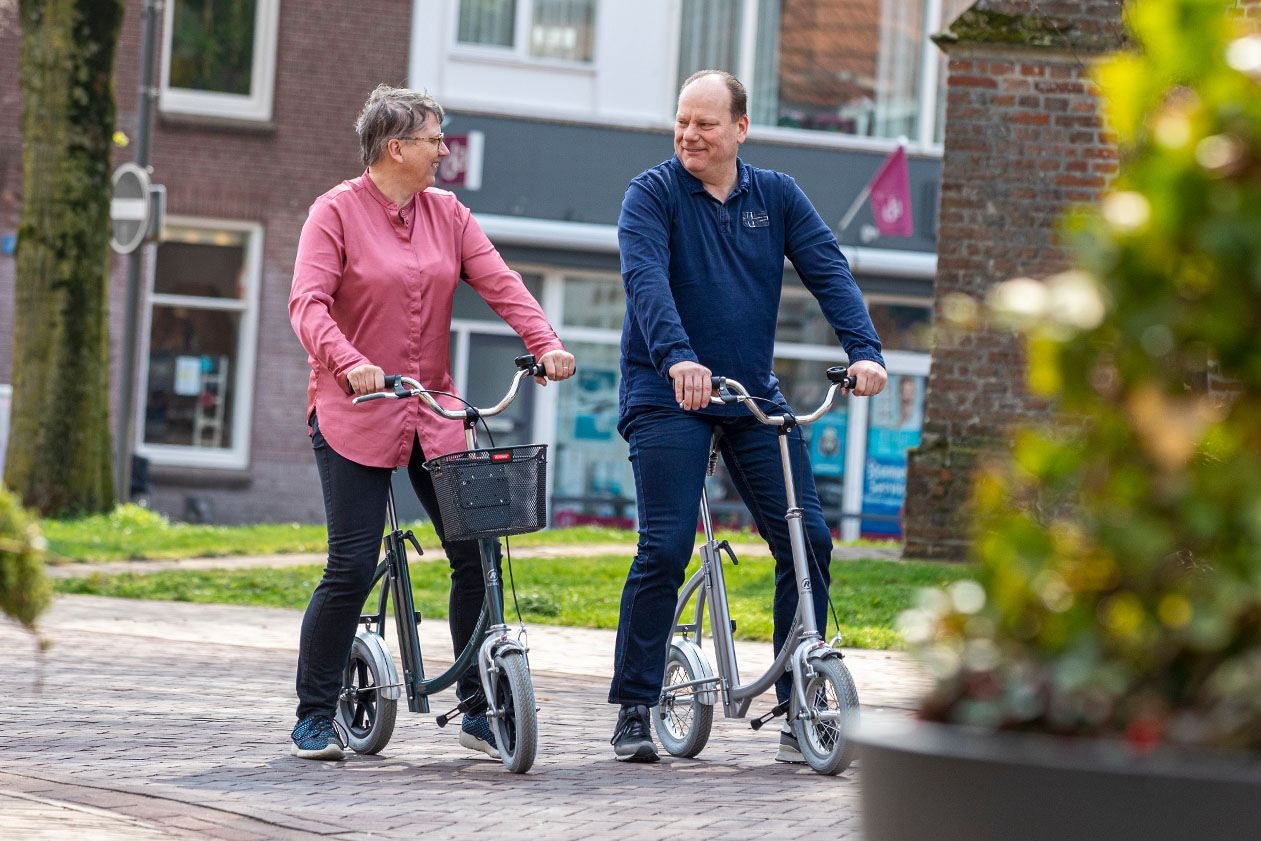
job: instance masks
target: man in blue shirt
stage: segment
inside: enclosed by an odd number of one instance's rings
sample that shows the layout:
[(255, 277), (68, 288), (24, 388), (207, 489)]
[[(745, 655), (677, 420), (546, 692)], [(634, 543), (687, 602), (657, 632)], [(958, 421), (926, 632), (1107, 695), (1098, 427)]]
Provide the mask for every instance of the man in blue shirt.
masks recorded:
[[(791, 628), (798, 601), (784, 512), (787, 506), (776, 431), (757, 422), (742, 406), (710, 406), (711, 374), (737, 379), (755, 396), (786, 406), (773, 370), (773, 350), (785, 255), (816, 299), (847, 354), (857, 396), (878, 394), (887, 382), (880, 342), (834, 235), (790, 176), (745, 165), (736, 154), (748, 131), (747, 96), (741, 83), (728, 73), (707, 69), (691, 76), (681, 88), (674, 137), (675, 157), (635, 177), (625, 195), (619, 221), (619, 246), (628, 307), (621, 342), (620, 433), (627, 439), (638, 492), (639, 542), (623, 592), (609, 702), (622, 705), (612, 741), (617, 759), (656, 762), (647, 710), (658, 703), (675, 603), (693, 547), (711, 433), (721, 427), (721, 452), (733, 481), (775, 557), (774, 642), (778, 652)], [(825, 627), (831, 541), (808, 465), (794, 464), (807, 538), (818, 564), (812, 584), (819, 627)], [(780, 760), (803, 761), (791, 733), (781, 732)], [(786, 675), (775, 685), (780, 701), (788, 697), (791, 681)], [(803, 459), (804, 448), (793, 444), (793, 461)]]

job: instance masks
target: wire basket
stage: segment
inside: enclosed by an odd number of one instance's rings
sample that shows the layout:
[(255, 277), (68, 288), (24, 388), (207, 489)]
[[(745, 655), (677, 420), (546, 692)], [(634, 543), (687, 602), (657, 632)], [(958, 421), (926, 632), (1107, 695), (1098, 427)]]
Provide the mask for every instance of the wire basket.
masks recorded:
[(546, 444), (537, 444), (456, 452), (430, 459), (423, 465), (431, 474), (442, 518), (445, 541), (458, 541), (498, 537), (541, 530), (546, 525)]

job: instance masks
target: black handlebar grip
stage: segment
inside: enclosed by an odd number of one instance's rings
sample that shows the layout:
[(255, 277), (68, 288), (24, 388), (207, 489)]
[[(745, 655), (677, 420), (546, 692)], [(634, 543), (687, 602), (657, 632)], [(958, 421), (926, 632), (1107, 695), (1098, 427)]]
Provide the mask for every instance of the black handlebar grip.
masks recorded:
[(838, 384), (847, 389), (853, 389), (856, 385), (856, 377), (847, 375), (847, 369), (843, 366), (834, 366), (828, 368), (826, 374), (829, 381), (833, 383)]
[(546, 376), (546, 371), (544, 365), (536, 362), (535, 357), (531, 354), (525, 354), (514, 359), (514, 363), (519, 370), (527, 371), (531, 376), (538, 377), (542, 377)]
[(393, 389), (401, 385), (401, 379), (402, 375), (384, 375), (384, 389)]

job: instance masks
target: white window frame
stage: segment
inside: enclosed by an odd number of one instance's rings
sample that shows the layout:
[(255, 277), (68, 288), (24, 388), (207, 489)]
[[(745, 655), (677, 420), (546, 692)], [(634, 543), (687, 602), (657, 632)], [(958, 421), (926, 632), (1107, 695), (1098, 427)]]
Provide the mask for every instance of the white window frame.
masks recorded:
[[(940, 155), (942, 145), (934, 140), (936, 126), (945, 116), (937, 113), (937, 91), (939, 60), (937, 48), (929, 37), (950, 21), (942, 21), (942, 0), (916, 0), (924, 9), (924, 36), (921, 48), (921, 71), (917, 91), (917, 131), (914, 137), (907, 138), (911, 151)], [(878, 138), (861, 135), (847, 135), (796, 128), (751, 124), (749, 132), (751, 139), (881, 151), (897, 148), (898, 138)], [(754, 87), (758, 10), (761, 3), (774, 0), (749, 0), (743, 6), (737, 74), (748, 90)], [(675, 38), (675, 64), (682, 49), (683, 28), (681, 24), (682, 8), (680, 4), (674, 18), (677, 34)], [(673, 113), (666, 116), (672, 123)], [(684, 81), (678, 78), (676, 86)]]
[(174, 0), (165, 0), (164, 29), (161, 71), (160, 108), (163, 113), (207, 117), (254, 122), (268, 122), (272, 119), (277, 54), (278, 24), (280, 0), (257, 0), (255, 23), (255, 38), (252, 56), (251, 91), (249, 95), (243, 95), (174, 87), (170, 85), (170, 66), (173, 34)]
[[(572, 71), (576, 70), (594, 73), (598, 62), (598, 38), (593, 42), (591, 59), (587, 60), (569, 60), (532, 56), (529, 50), (529, 41), (534, 9), (534, 0), (517, 0), (515, 14), (512, 47), (460, 42), (459, 37), (459, 9), (461, 0), (455, 0), (451, 17), (449, 41), (453, 58), (474, 59), (486, 62), (522, 65), (545, 68), (550, 67)], [(596, 27), (599, 19), (599, 1), (595, 0)]]
[[(263, 228), (261, 224), (231, 220), (173, 216), (166, 219), (167, 227), (191, 228), (208, 232), (228, 231), (246, 234), (242, 276), (243, 288), (241, 298), (220, 300), (165, 293), (155, 293), (156, 259), (151, 262), (154, 267), (149, 273), (147, 300), (144, 317), (144, 344), (141, 358), (146, 361), (140, 373), (140, 384), (134, 450), (156, 465), (242, 470), (249, 466), (252, 415), (257, 352), (260, 290), (262, 278)], [(235, 372), (231, 375), (234, 396), (231, 423), (233, 447), (215, 448), (190, 445), (150, 444), (144, 441), (144, 395), (148, 394), (148, 355), (154, 305), (174, 306), (182, 303), (202, 309), (220, 309), (241, 314)]]

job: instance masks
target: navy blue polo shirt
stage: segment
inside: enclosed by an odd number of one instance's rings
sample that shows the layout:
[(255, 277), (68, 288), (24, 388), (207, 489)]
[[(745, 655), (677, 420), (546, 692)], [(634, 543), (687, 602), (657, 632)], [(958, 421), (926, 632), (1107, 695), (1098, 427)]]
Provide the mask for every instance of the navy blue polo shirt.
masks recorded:
[[(667, 372), (677, 361), (697, 361), (715, 374), (737, 379), (754, 395), (784, 403), (773, 369), (773, 352), (785, 256), (790, 260), (807, 289), (815, 296), (851, 362), (870, 359), (884, 366), (881, 344), (836, 238), (791, 176), (737, 162), (739, 179), (725, 203), (714, 199), (675, 157), (642, 173), (631, 182), (623, 200), (618, 226), (622, 274), (628, 303), (621, 341), (620, 415), (623, 421), (644, 407), (678, 407)], [(713, 414), (740, 414), (748, 411), (740, 406), (711, 406), (701, 411)]]

